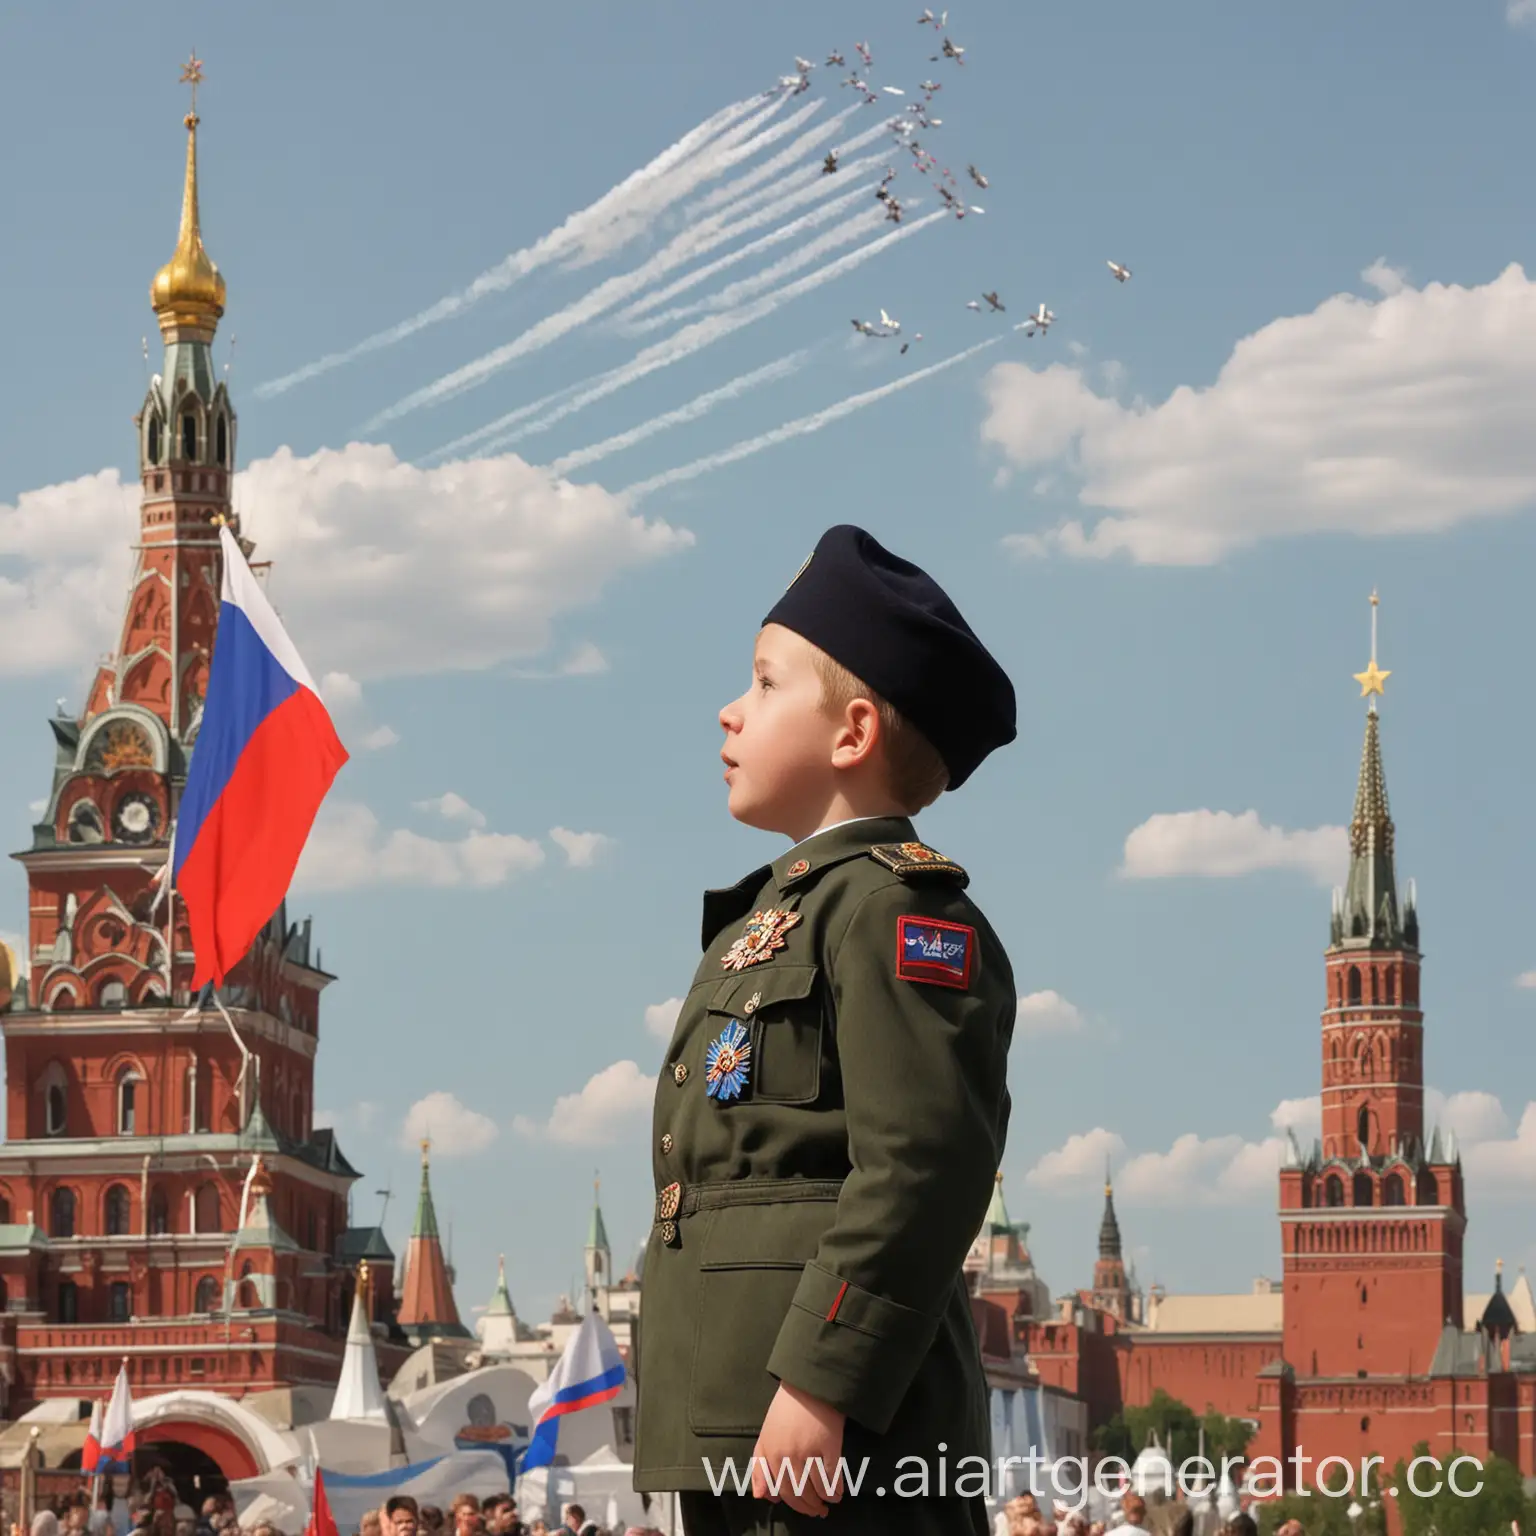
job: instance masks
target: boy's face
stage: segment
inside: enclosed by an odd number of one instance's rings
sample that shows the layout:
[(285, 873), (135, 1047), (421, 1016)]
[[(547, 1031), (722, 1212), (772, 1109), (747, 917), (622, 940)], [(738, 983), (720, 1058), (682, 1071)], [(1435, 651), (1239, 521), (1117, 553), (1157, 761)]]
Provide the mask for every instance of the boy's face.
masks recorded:
[(822, 708), (822, 684), (814, 663), (815, 649), (795, 632), (771, 623), (760, 632), (755, 644), (752, 684), (745, 693), (720, 711), (719, 719), (727, 737), (722, 749), (731, 815), (745, 824), (799, 838), (814, 830), (837, 783), (832, 757), (839, 726)]

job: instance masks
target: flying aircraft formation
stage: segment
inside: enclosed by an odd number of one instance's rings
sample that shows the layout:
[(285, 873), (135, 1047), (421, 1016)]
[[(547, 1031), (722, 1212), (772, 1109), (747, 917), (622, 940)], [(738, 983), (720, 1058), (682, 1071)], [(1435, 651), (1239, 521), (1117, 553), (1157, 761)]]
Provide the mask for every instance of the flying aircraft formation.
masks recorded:
[[(892, 118), (886, 125), (897, 145), (910, 156), (911, 170), (928, 178), (945, 210), (959, 220), (986, 210), (965, 200), (958, 179), (915, 135), (942, 127), (943, 119), (931, 114), (934, 97), (943, 87), (940, 81), (924, 78), (916, 88), (923, 100), (907, 102), (903, 114)], [(859, 61), (840, 83), (853, 88), (866, 105), (878, 104), (883, 96), (905, 97), (908, 90), (897, 85), (872, 83), (873, 55), (867, 40), (853, 45)], [(949, 61), (964, 66), (966, 49), (947, 35), (948, 9), (936, 14), (925, 7), (917, 19), (920, 26), (930, 26), (942, 36), (939, 52), (931, 56), (931, 62)], [(889, 167), (874, 189), (874, 196), (884, 205), (886, 221), (901, 224), (912, 199), (905, 202), (891, 189), (898, 172)], [(782, 91), (795, 96), (808, 89), (814, 63), (797, 55), (794, 73), (782, 76), (770, 96)], [(851, 321), (858, 334), (872, 339), (901, 335), (901, 326), (882, 307), (878, 324), (858, 318)], [(1047, 332), (1057, 317), (1043, 301), (1034, 312), (1016, 326), (1030, 337)], [(1002, 313), (1006, 308), (996, 289), (966, 302), (966, 308), (975, 312)], [(968, 163), (964, 171), (976, 188), (988, 189), (992, 182), (975, 163)], [(840, 170), (839, 150), (831, 149), (821, 162), (822, 175), (832, 175)], [(1110, 259), (1106, 265), (1116, 281), (1122, 285), (1132, 276), (1129, 267)], [(844, 53), (839, 47), (826, 54), (826, 67), (847, 68)], [(920, 332), (902, 341), (899, 351), (903, 356), (913, 342), (923, 340)]]

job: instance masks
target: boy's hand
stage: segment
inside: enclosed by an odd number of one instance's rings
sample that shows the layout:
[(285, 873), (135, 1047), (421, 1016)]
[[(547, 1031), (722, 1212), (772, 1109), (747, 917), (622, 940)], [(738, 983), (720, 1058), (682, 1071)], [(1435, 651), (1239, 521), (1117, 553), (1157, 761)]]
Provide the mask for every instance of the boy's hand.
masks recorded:
[[(844, 1494), (839, 1463), (846, 1415), (823, 1402), (781, 1382), (770, 1405), (754, 1449), (752, 1488), (754, 1498), (784, 1501), (799, 1514), (826, 1516), (829, 1503), (839, 1502)], [(768, 1468), (778, 1476), (778, 1493), (771, 1492), (767, 1478)]]

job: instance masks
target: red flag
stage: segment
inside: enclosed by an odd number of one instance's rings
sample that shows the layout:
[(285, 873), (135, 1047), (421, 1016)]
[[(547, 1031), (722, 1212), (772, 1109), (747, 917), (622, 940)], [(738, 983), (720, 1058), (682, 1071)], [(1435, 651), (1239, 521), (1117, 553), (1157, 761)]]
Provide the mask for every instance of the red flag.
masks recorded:
[(317, 1465), (315, 1477), (311, 1519), (306, 1529), (306, 1536), (339, 1536), (338, 1528), (333, 1517), (323, 1485), (323, 1473)]

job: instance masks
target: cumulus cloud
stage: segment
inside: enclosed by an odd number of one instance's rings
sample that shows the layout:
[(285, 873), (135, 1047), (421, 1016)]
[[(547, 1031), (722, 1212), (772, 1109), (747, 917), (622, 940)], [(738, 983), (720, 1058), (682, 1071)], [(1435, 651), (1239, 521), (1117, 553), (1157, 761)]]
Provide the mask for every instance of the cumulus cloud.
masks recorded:
[(1428, 1123), (1454, 1132), (1464, 1147), (1501, 1137), (1509, 1128), (1509, 1118), (1500, 1101), (1494, 1094), (1478, 1090), (1469, 1090), (1448, 1094), (1436, 1089), (1426, 1089), (1425, 1114)]
[(1462, 1159), (1467, 1182), (1480, 1193), (1515, 1197), (1527, 1200), (1536, 1197), (1536, 1100), (1526, 1104), (1513, 1137), (1475, 1141), (1463, 1146)]
[(1042, 1156), (1025, 1174), (1025, 1182), (1032, 1187), (1054, 1193), (1074, 1193), (1088, 1190), (1103, 1180), (1107, 1166), (1125, 1150), (1125, 1143), (1121, 1136), (1102, 1127), (1097, 1127), (1090, 1131), (1069, 1136), (1062, 1146)]
[(655, 1037), (664, 1041), (670, 1041), (683, 1001), (680, 997), (671, 997), (660, 1003), (649, 1005), (644, 1010), (645, 1025), (648, 1032)]
[(1507, 0), (1506, 16), (1509, 23), (1514, 26), (1527, 26), (1536, 27), (1536, 0)]
[(470, 804), (456, 792), (450, 790), (440, 796), (414, 802), (416, 809), (433, 813), (451, 821), (459, 821), (477, 829), (484, 829), (488, 823), (484, 814)]
[(377, 816), (364, 804), (340, 800), (323, 805), (294, 876), (294, 889), (312, 892), (331, 892), (381, 885), (489, 888), (541, 867), (546, 855), (537, 840), (472, 828), (464, 838), (444, 840), (427, 837), (407, 829), (383, 830)]
[(1361, 279), (1380, 294), (1389, 297), (1401, 292), (1408, 286), (1406, 270), (1390, 265), (1384, 257), (1379, 257), (1362, 271)]
[(490, 1117), (467, 1107), (451, 1092), (439, 1090), (428, 1094), (411, 1105), (405, 1117), (399, 1139), (402, 1146), (414, 1149), (424, 1139), (430, 1140), (433, 1154), (448, 1157), (468, 1155), (483, 1151), (498, 1138), (498, 1126)]
[[(621, 575), (692, 545), (692, 534), (630, 513), (621, 499), (595, 484), (575, 485), (510, 454), (422, 469), (401, 462), (387, 445), (354, 443), (301, 458), (284, 448), (238, 474), (236, 496), (246, 532), (273, 563), (269, 593), (312, 670), (345, 678), (341, 691), (374, 678), (473, 669), (534, 658), (548, 647), (556, 618), (594, 601)], [(138, 488), (110, 471), (25, 493), (0, 509), (0, 674), (84, 669), (117, 640), (137, 527)]]
[(1192, 811), (1154, 814), (1130, 832), (1125, 841), (1120, 875), (1131, 880), (1193, 876), (1228, 878), (1274, 869), (1302, 870), (1324, 887), (1340, 883), (1347, 872), (1348, 849), (1346, 828), (1331, 826), (1295, 831), (1264, 824), (1254, 809), (1239, 814), (1202, 809)]
[(549, 833), (551, 840), (564, 851), (570, 868), (587, 868), (592, 866), (604, 850), (615, 841), (607, 835), (595, 832), (578, 832), (556, 825)]
[(1047, 989), (1020, 996), (1017, 1003), (1016, 1031), (1025, 1036), (1067, 1033), (1080, 1029), (1084, 1023), (1082, 1012), (1076, 1005), (1054, 990)]
[(344, 672), (328, 671), (319, 679), (321, 697), (338, 725), (338, 733), (349, 748), (355, 746), (367, 751), (379, 750), (398, 743), (399, 735), (388, 725), (369, 725), (363, 687), (356, 679)]
[[(1093, 390), (1080, 368), (1056, 364), (1038, 371), (1018, 362), (999, 363), (987, 376), (983, 436), (1017, 469), (1058, 464), (1075, 476), (1083, 515), (1045, 533), (1017, 535), (1008, 542), (1019, 554), (1124, 555), (1141, 564), (1203, 565), (1264, 539), (1319, 532), (1377, 536), (1441, 531), (1467, 520), (1508, 514), (1536, 502), (1536, 448), (1522, 404), (1536, 392), (1536, 284), (1513, 264), (1485, 285), (1404, 284), (1373, 299), (1341, 293), (1306, 314), (1277, 319), (1239, 341), (1212, 384), (1179, 386), (1163, 402), (1124, 405)], [(1390, 288), (1399, 278), (1381, 261), (1366, 270)]]
[(513, 1128), (526, 1138), (575, 1146), (607, 1145), (632, 1136), (650, 1111), (656, 1088), (656, 1076), (646, 1076), (633, 1060), (621, 1060), (593, 1075), (579, 1091), (558, 1097), (549, 1118), (541, 1122), (525, 1116), (516, 1117)]
[(383, 1107), (374, 1101), (359, 1101), (353, 1105), (340, 1109), (315, 1109), (312, 1115), (312, 1123), (316, 1128), (355, 1129), (361, 1132), (371, 1131), (376, 1124)]
[(1519, 974), (1515, 980), (1515, 986), (1526, 989), (1536, 989), (1536, 970), (1528, 970)]

